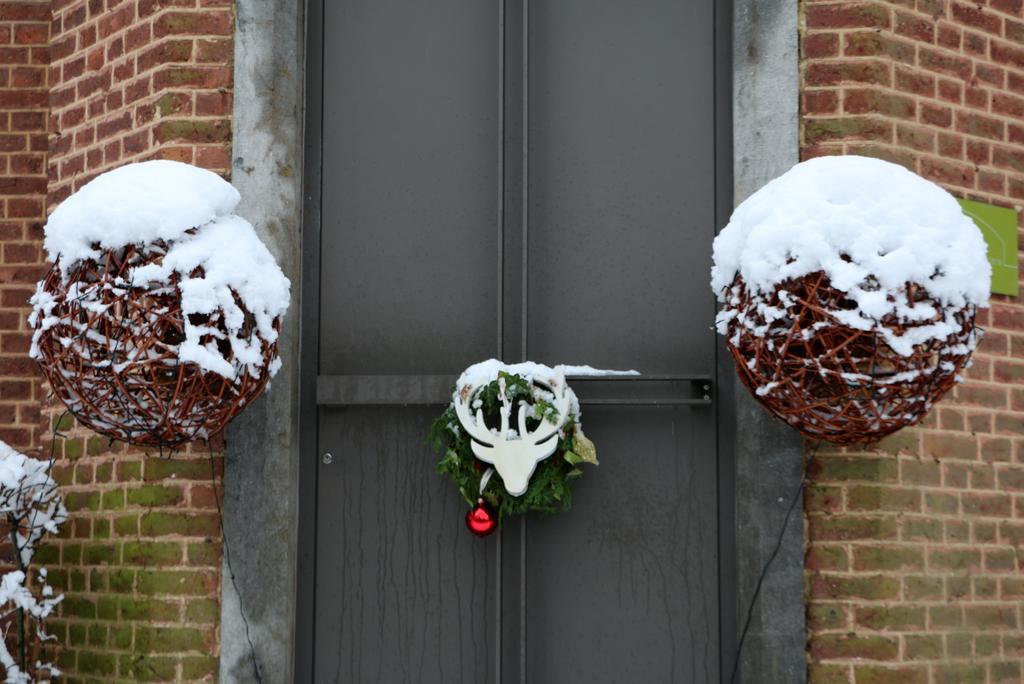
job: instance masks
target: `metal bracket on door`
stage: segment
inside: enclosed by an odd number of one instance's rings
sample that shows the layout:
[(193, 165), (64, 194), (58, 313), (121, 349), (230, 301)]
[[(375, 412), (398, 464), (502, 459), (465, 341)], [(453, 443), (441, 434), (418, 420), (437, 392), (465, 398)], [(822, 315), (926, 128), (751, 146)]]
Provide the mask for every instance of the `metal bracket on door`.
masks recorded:
[[(317, 377), (317, 404), (324, 407), (445, 405), (450, 402), (456, 377), (448, 375), (333, 375)], [(694, 375), (647, 375), (643, 376), (567, 376), (568, 380), (584, 405), (625, 406), (659, 406), (708, 405), (712, 403), (712, 376)]]

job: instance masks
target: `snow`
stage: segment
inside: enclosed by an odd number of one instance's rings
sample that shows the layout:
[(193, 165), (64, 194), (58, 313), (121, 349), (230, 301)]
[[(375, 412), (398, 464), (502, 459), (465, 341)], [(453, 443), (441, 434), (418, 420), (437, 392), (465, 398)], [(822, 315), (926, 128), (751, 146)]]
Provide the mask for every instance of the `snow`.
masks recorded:
[(639, 372), (635, 370), (620, 371), (618, 370), (596, 369), (588, 365), (560, 365), (554, 368), (559, 370), (567, 376), (582, 377), (600, 377), (623, 376), (640, 376)]
[[(105, 250), (140, 244), (150, 252), (164, 253), (161, 260), (130, 270), (120, 285), (125, 293), (131, 288), (158, 290), (177, 283), (185, 316), (185, 340), (178, 348), (178, 358), (237, 382), (244, 372), (255, 378), (265, 369), (260, 346), (277, 341), (275, 322), (286, 313), (290, 299), (290, 283), (247, 220), (231, 213), (241, 199), (236, 189), (214, 173), (178, 162), (158, 160), (127, 165), (98, 176), (62, 203), (53, 213), (47, 225), (44, 245), (51, 260), (58, 264), (65, 279), (77, 261), (98, 258)], [(40, 286), (34, 298), (30, 324), (36, 329), (31, 354), (38, 358), (38, 341), (43, 332), (57, 323), (54, 311), (59, 303)], [(99, 290), (70, 292), (83, 307), (101, 307)], [(226, 359), (215, 343), (226, 336), (215, 325), (222, 324), (232, 353)], [(273, 377), (281, 366), (280, 357), (273, 358), (265, 370)], [(189, 318), (190, 313), (209, 317), (209, 325), (195, 325)], [(248, 333), (245, 310), (252, 314), (255, 330)]]
[[(506, 364), (494, 358), (475, 364), (467, 368), (456, 381), (452, 401), (453, 406), (459, 403), (460, 393), (473, 392), (499, 378), (499, 373), (503, 371), (509, 374), (518, 375), (531, 384), (535, 382), (549, 386), (564, 379), (564, 371), (534, 362), (525, 362), (513, 364)], [(570, 412), (579, 416), (579, 400), (569, 387), (565, 388), (570, 397)], [(540, 388), (534, 385), (535, 397)]]
[[(741, 203), (714, 242), (711, 287), (725, 305), (717, 320), (718, 331), (726, 335), (731, 321), (745, 322), (742, 312), (735, 310), (731, 285), (738, 274), (758, 305), (765, 324), (750, 331), (762, 337), (785, 312), (769, 307), (758, 295), (770, 295), (780, 283), (824, 270), (834, 287), (844, 292), (856, 305), (856, 309), (827, 312), (842, 323), (863, 330), (878, 329), (897, 353), (909, 356), (916, 346), (932, 340), (943, 340), (961, 329), (953, 314), (967, 307), (987, 307), (991, 275), (984, 238), (953, 197), (938, 186), (897, 165), (877, 159), (854, 156), (820, 157), (798, 164)], [(907, 305), (906, 283), (920, 284), (940, 307), (939, 311), (930, 303)], [(878, 322), (889, 316), (912, 325), (900, 336)]]
[[(260, 341), (274, 342), (278, 338), (273, 322), (285, 313), (289, 304), (289, 282), (264, 244), (260, 241), (251, 225), (241, 217), (229, 215), (214, 219), (194, 234), (187, 234), (176, 240), (162, 260), (132, 270), (127, 278), (136, 287), (167, 283), (174, 274), (178, 275), (185, 323), (186, 341), (179, 347), (179, 358), (231, 379), (235, 374), (235, 367), (226, 361), (214, 345), (205, 346), (198, 341), (204, 336), (215, 333), (208, 327), (195, 326), (189, 319), (189, 314), (211, 315), (220, 312), (227, 330), (234, 359), (256, 377), (263, 362)], [(235, 301), (236, 294), (255, 319), (257, 335), (252, 339), (242, 335), (242, 329), (245, 324), (245, 314)], [(273, 374), (281, 366), (277, 358), (268, 370)], [(198, 267), (202, 269), (202, 277), (191, 277)]]
[(67, 519), (67, 512), (61, 500), (56, 494), (57, 483), (49, 476), (49, 462), (30, 458), (16, 451), (0, 440), (0, 516), (12, 516), (27, 523), (18, 534), (18, 545), (23, 563), (27, 565), (31, 560), (35, 545), (45, 532), (57, 533), (59, 525)]
[(123, 166), (99, 175), (61, 203), (52, 213), (47, 223), (44, 245), (50, 260), (56, 264), (59, 257), (65, 270), (79, 260), (98, 257), (102, 250), (133, 244), (147, 244), (159, 239), (168, 241), (177, 239), (190, 229), (232, 212), (240, 201), (240, 195), (232, 185), (212, 172), (179, 162), (164, 160), (153, 160)]
[[(9, 527), (18, 526), (16, 541), (22, 568), (29, 567), (37, 543), (46, 532), (57, 533), (59, 524), (66, 520), (67, 512), (56, 490), (57, 484), (49, 475), (50, 463), (30, 458), (16, 451), (0, 440), (0, 513)], [(41, 640), (46, 641), (55, 638), (45, 632), (44, 620), (50, 616), (63, 599), (63, 594), (55, 595), (52, 587), (47, 582), (47, 570), (39, 567), (35, 577), (40, 597), (33, 592), (23, 569), (12, 569), (0, 576), (0, 611), (7, 617), (16, 609), (23, 610), (27, 618), (34, 622), (35, 630)], [(33, 681), (47, 681), (61, 673), (55, 666), (36, 661), (36, 672), (42, 679), (34, 680), (30, 673), (22, 670), (4, 641), (0, 639), (0, 662), (5, 674), (5, 682), (16, 684), (28, 684)]]
[[(522, 377), (529, 383), (536, 381), (544, 385), (551, 386), (552, 381), (556, 383), (567, 376), (588, 377), (635, 376), (640, 375), (636, 370), (621, 371), (617, 370), (596, 369), (588, 365), (558, 365), (551, 367), (530, 361), (513, 364), (507, 364), (496, 359), (490, 359), (470, 366), (462, 373), (456, 382), (453, 398), (453, 406), (458, 400), (459, 393), (466, 388), (480, 388), (499, 378), (499, 372), (504, 372)], [(579, 401), (572, 389), (567, 386), (567, 391), (570, 396), (570, 414), (580, 417)]]
[(617, 370), (596, 369), (588, 365), (566, 365), (562, 364), (552, 367), (530, 361), (513, 364), (507, 364), (496, 359), (490, 359), (475, 364), (464, 370), (456, 383), (456, 387), (472, 386), (476, 387), (487, 384), (496, 379), (501, 371), (531, 380), (535, 377), (542, 382), (564, 376), (589, 377), (632, 376), (640, 375), (636, 370), (621, 371)]

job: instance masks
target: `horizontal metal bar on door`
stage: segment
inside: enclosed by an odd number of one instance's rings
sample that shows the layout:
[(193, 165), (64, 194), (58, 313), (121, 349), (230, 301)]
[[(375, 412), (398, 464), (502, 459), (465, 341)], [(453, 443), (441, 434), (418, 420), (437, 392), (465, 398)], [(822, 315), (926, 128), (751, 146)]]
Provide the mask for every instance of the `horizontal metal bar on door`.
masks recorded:
[[(331, 375), (317, 377), (317, 404), (324, 407), (442, 405), (450, 402), (456, 377), (449, 375)], [(637, 375), (633, 376), (567, 376), (582, 404), (597, 406), (667, 406), (706, 405), (712, 402), (712, 377), (707, 375)], [(686, 386), (688, 390), (685, 394), (679, 392), (680, 386)]]

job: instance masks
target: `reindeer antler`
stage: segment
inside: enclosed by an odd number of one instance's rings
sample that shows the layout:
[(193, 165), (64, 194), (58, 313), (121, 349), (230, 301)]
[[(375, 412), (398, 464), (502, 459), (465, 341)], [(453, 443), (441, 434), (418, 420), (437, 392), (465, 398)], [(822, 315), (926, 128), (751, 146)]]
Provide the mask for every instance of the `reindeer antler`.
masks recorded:
[(554, 423), (542, 417), (540, 425), (532, 432), (527, 431), (527, 408), (520, 405), (517, 417), (518, 427), (518, 438), (509, 439), (509, 422), (511, 407), (505, 395), (503, 382), (500, 394), (503, 405), (500, 410), (501, 426), (497, 435), (491, 432), (485, 424), (482, 409), (477, 409), (475, 418), (471, 415), (469, 404), (476, 397), (479, 387), (471, 385), (456, 389), (454, 400), (456, 412), (462, 426), (471, 438), (471, 445), (474, 453), (480, 460), (493, 465), (502, 479), (509, 494), (513, 496), (521, 496), (526, 490), (530, 479), (538, 463), (551, 455), (557, 447), (558, 440), (552, 438), (566, 422), (571, 404), (571, 399), (563, 376), (559, 374), (548, 383), (555, 396), (554, 407), (557, 413)]
[[(551, 380), (550, 386), (555, 396), (554, 407), (557, 413), (554, 423), (542, 417), (540, 425), (529, 436), (529, 441), (536, 445), (542, 444), (561, 429), (567, 419), (571, 403), (564, 376), (559, 376)], [(527, 440), (526, 421), (525, 413), (521, 406), (518, 417), (520, 435)]]
[[(470, 411), (468, 404), (475, 396), (478, 390), (477, 386), (468, 386), (464, 389), (456, 388), (456, 392), (453, 398), (457, 415), (462, 427), (473, 440), (473, 444), (482, 443), (491, 447), (497, 439), (486, 426), (482, 410), (478, 409), (474, 418)], [(508, 418), (504, 415), (503, 420), (504, 433), (507, 433), (507, 426)]]

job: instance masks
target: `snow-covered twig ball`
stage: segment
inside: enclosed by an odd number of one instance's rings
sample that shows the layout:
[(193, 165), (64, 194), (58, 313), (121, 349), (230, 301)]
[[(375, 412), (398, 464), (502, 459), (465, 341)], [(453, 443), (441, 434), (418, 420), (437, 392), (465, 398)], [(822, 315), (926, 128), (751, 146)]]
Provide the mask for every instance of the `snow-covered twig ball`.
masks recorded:
[(29, 322), (34, 331), (31, 350), (55, 393), (77, 419), (99, 433), (138, 445), (169, 447), (212, 436), (262, 392), (281, 365), (277, 350), (280, 321), (288, 308), (290, 283), (248, 221), (232, 213), (241, 198), (235, 188), (216, 174), (179, 162), (157, 160), (127, 165), (96, 177), (57, 207), (46, 225), (44, 246), (54, 267), (38, 285)]
[(991, 272), (982, 235), (949, 192), (897, 165), (876, 159), (850, 156), (817, 158), (799, 164), (742, 202), (715, 241), (711, 284), (722, 305), (716, 324), (735, 360), (741, 380), (766, 408), (810, 437), (845, 444), (871, 442), (917, 421), (960, 379), (980, 336), (974, 325), (976, 308), (987, 306)]

